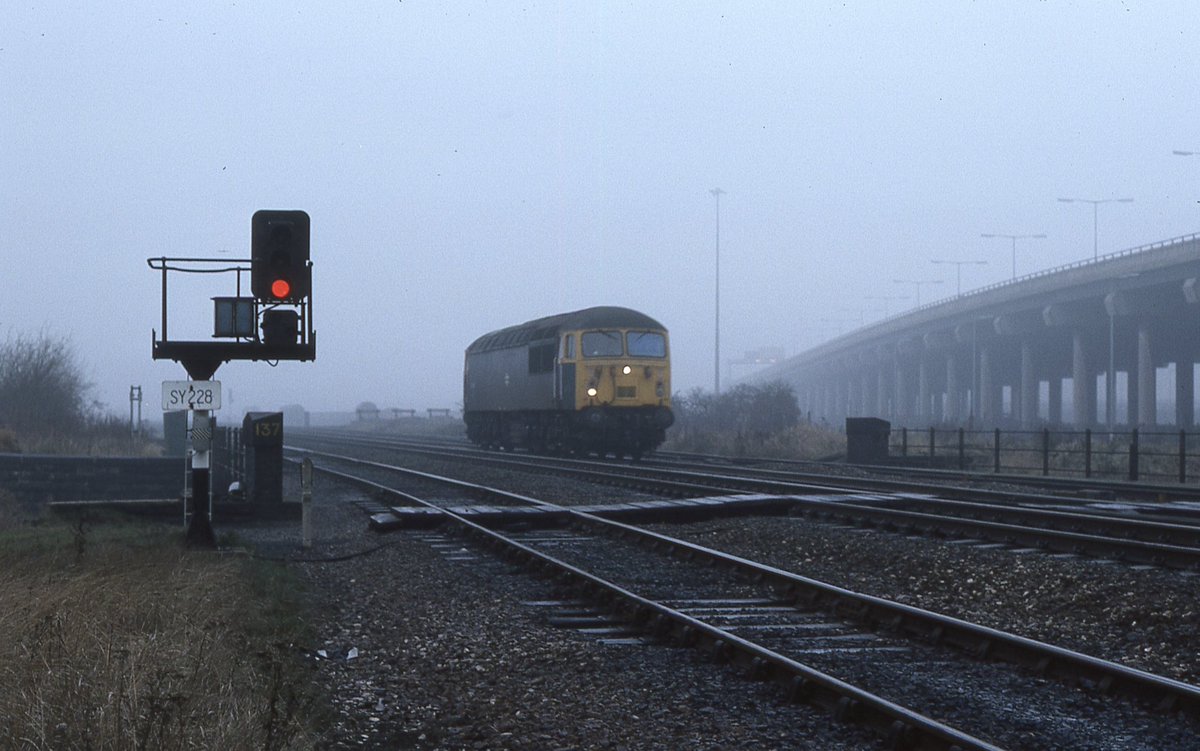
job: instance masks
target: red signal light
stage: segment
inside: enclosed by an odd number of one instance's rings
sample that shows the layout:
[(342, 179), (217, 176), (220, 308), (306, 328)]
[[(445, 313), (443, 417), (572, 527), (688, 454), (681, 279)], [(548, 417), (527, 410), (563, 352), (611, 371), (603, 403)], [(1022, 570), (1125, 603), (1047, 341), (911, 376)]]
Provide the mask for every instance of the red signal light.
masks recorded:
[(286, 299), (290, 296), (291, 290), (291, 286), (287, 279), (275, 279), (271, 285), (271, 294), (277, 299)]

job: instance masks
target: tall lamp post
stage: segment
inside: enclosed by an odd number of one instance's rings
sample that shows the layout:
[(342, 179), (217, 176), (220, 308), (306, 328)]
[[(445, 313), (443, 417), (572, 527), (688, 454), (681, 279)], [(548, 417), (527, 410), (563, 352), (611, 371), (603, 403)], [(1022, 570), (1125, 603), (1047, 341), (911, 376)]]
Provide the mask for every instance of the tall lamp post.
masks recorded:
[(1057, 198), (1058, 201), (1064, 203), (1072, 203), (1076, 202), (1093, 204), (1094, 214), (1094, 260), (1098, 259), (1098, 205), (1106, 203), (1132, 203), (1134, 198), (1100, 199), (1068, 198)]
[(1016, 280), (1016, 241), (1020, 239), (1044, 239), (1048, 236), (1044, 234), (1030, 234), (1018, 235), (999, 233), (983, 233), (980, 237), (989, 238), (1004, 238), (1012, 240), (1012, 279)]
[[(1200, 156), (1200, 151), (1184, 150), (1173, 150), (1173, 154), (1180, 156), (1190, 157), (1191, 156)], [(1198, 200), (1197, 203), (1200, 203)]]
[(987, 260), (979, 260), (957, 261), (949, 260), (931, 259), (931, 263), (938, 265), (956, 265), (956, 278), (957, 284), (956, 295), (961, 297), (961, 267), (964, 265), (987, 265)]
[(920, 288), (924, 285), (942, 284), (942, 280), (915, 280), (893, 279), (893, 282), (899, 284), (911, 284), (915, 287), (916, 307), (919, 308), (921, 304), (920, 295)]
[(720, 278), (720, 196), (727, 192), (717, 187), (709, 190), (716, 200), (716, 229), (715, 252), (715, 332), (714, 355), (714, 393), (719, 395), (720, 391)]

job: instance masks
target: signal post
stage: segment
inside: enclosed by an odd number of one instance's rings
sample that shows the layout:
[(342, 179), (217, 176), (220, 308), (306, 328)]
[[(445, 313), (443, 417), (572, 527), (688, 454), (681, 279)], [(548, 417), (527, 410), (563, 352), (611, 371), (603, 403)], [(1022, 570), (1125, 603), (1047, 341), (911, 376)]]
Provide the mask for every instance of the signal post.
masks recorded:
[[(239, 260), (208, 258), (149, 258), (147, 263), (162, 274), (162, 338), (152, 331), (152, 359), (171, 359), (184, 366), (190, 380), (164, 383), (164, 409), (186, 407), (190, 414), (192, 459), (191, 480), (193, 504), (186, 535), (189, 546), (216, 547), (211, 521), (211, 495), (209, 468), (212, 433), (212, 410), (220, 408), (220, 384), (212, 379), (221, 364), (232, 360), (275, 361), (284, 360), (315, 361), (316, 334), (313, 327), (310, 246), (310, 217), (300, 210), (259, 210), (253, 215), (251, 225), (251, 258)], [(230, 297), (214, 297), (214, 341), (181, 341), (168, 338), (168, 272), (235, 275), (235, 294)], [(249, 272), (251, 297), (242, 295), (242, 276)]]

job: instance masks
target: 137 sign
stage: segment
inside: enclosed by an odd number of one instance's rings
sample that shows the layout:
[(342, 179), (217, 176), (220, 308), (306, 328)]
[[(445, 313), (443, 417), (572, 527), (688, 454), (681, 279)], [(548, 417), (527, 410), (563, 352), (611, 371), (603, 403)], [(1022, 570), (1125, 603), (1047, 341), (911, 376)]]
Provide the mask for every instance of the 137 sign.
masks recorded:
[(162, 385), (163, 409), (167, 411), (180, 410), (218, 410), (221, 406), (221, 383), (217, 381), (164, 381)]

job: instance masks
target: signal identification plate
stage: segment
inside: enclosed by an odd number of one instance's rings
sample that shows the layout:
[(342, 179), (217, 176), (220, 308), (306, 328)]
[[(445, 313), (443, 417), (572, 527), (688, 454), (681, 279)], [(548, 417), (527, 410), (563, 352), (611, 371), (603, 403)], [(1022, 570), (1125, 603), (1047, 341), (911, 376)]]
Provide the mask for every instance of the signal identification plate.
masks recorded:
[(162, 395), (163, 407), (164, 411), (185, 410), (217, 410), (221, 408), (221, 383), (217, 381), (192, 381), (163, 381), (162, 386)]

